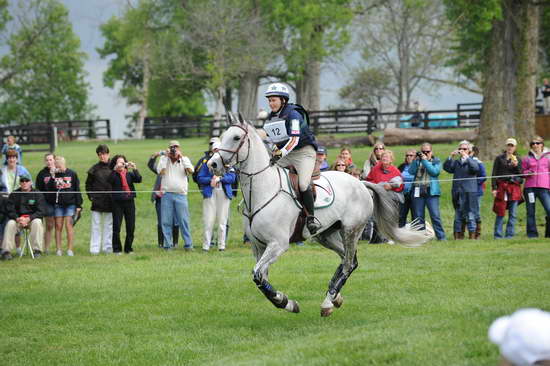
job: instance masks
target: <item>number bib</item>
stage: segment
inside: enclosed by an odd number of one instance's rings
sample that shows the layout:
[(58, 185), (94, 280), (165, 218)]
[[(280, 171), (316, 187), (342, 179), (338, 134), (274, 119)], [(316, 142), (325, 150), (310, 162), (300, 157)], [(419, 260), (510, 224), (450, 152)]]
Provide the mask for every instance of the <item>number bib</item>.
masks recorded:
[(286, 124), (285, 120), (279, 119), (281, 120), (273, 120), (265, 123), (263, 127), (264, 130), (269, 137), (272, 142), (276, 144), (278, 143), (285, 142), (290, 139), (287, 133)]

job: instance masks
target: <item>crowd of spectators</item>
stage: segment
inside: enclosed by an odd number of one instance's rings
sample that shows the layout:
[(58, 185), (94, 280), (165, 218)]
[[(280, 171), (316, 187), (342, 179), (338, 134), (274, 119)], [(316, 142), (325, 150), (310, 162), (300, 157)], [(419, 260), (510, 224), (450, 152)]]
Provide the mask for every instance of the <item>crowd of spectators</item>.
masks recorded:
[[(421, 229), (425, 228), (425, 210), (429, 212), (432, 226), (437, 240), (446, 240), (440, 209), (441, 190), (439, 177), (442, 169), (452, 175), (451, 201), (455, 212), (453, 224), (453, 237), (457, 240), (466, 239), (479, 239), (481, 235), (481, 220), (480, 207), (487, 177), (484, 163), (479, 159), (477, 147), (463, 140), (450, 155), (442, 160), (436, 156), (430, 143), (423, 143), (418, 149), (407, 149), (403, 162), (396, 168), (394, 154), (381, 143), (376, 143), (361, 172), (355, 167), (350, 148), (342, 148), (331, 166), (328, 161), (328, 150), (321, 145), (317, 150), (317, 158), (321, 171), (333, 170), (342, 172), (384, 187), (401, 207), (399, 221), (400, 228), (412, 222)], [(44, 155), (44, 167), (38, 173), (34, 185), (29, 171), (22, 164), (23, 151), (11, 135), (2, 149), (6, 161), (0, 170), (0, 234), (2, 238), (2, 259), (10, 259), (14, 249), (21, 254), (20, 233), (25, 232), (35, 257), (48, 252), (55, 232), (56, 255), (63, 255), (62, 241), (65, 230), (67, 243), (66, 255), (74, 256), (74, 225), (80, 216), (83, 203), (78, 174), (68, 167), (65, 158), (49, 153)], [(239, 175), (231, 169), (222, 176), (215, 176), (205, 164), (220, 146), (219, 138), (211, 138), (208, 149), (195, 165), (181, 151), (179, 141), (171, 141), (167, 149), (152, 154), (147, 164), (150, 170), (157, 175), (150, 200), (156, 205), (158, 246), (168, 251), (176, 248), (180, 231), (185, 250), (193, 250), (188, 202), (189, 176), (197, 184), (203, 197), (203, 232), (202, 249), (207, 252), (216, 244), (219, 251), (225, 251), (231, 201), (235, 195)], [(132, 254), (136, 218), (135, 185), (143, 181), (135, 163), (128, 161), (123, 154), (110, 157), (109, 148), (102, 143), (96, 150), (98, 161), (87, 171), (86, 194), (91, 203), (91, 228), (89, 252), (93, 255), (102, 253)], [(525, 201), (527, 234), (531, 238), (538, 237), (535, 212), (536, 200), (540, 201), (546, 213), (545, 237), (550, 237), (550, 152), (545, 148), (543, 139), (538, 136), (531, 140), (528, 155), (522, 158), (517, 153), (517, 141), (513, 138), (506, 139), (503, 151), (494, 161), (491, 176), (491, 189), (495, 218), (493, 238), (514, 238), (519, 204)], [(376, 229), (373, 225), (368, 237), (373, 242), (388, 242), (376, 234)], [(120, 236), (123, 220), (127, 229), (123, 247)], [(503, 230), (506, 212), (509, 220)]]

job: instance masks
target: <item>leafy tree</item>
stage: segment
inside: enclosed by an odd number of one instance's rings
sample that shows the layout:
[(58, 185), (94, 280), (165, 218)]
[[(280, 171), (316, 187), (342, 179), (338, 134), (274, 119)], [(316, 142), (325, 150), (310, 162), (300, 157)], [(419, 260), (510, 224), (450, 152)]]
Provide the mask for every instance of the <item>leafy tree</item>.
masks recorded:
[(46, 121), (70, 119), (80, 119), (88, 117), (93, 109), (88, 100), (89, 85), (85, 80), (84, 62), (86, 55), (80, 51), (80, 40), (73, 32), (66, 8), (56, 0), (34, 0), (24, 3), (28, 6), (23, 14), (19, 15), (20, 25), (16, 32), (10, 35), (7, 42), (8, 52), (1, 60), (2, 69), (4, 73), (0, 85), (1, 101), (0, 118), (5, 121), (22, 123), (32, 121)]
[[(389, 102), (398, 110), (410, 109), (412, 93), (419, 87), (429, 87), (442, 80), (434, 78), (444, 69), (450, 43), (450, 25), (445, 15), (442, 1), (414, 0), (387, 0), (358, 17), (356, 26), (358, 42), (362, 49), (365, 66), (359, 68), (352, 75), (352, 81), (343, 92), (348, 94), (351, 89), (366, 88), (373, 92), (373, 86), (378, 100)], [(365, 77), (375, 77), (372, 81)]]
[(348, 29), (354, 15), (351, 0), (265, 0), (262, 7), (270, 14), (271, 18), (273, 39), (280, 38), (284, 40), (285, 51), (282, 55), (286, 64), (287, 80), (295, 84), (297, 96), (297, 101), (310, 110), (320, 110), (320, 79), (322, 62), (340, 53), (350, 40)]
[(529, 0), (491, 0), (483, 2), (473, 2), (466, 0), (447, 0), (448, 13), (452, 21), (459, 25), (458, 36), (458, 43), (455, 60), (463, 59), (460, 70), (467, 77), (472, 78), (479, 71), (483, 90), (484, 104), (481, 117), (480, 136), (478, 144), (484, 157), (492, 158), (499, 153), (503, 142), (508, 136), (515, 136), (525, 143), (534, 135), (534, 106), (536, 78), (538, 63), (540, 3)]
[(204, 99), (200, 90), (202, 86), (194, 80), (186, 80), (178, 79), (171, 69), (163, 70), (158, 67), (162, 65), (163, 54), (161, 45), (165, 43), (165, 39), (175, 32), (172, 24), (178, 5), (173, 2), (169, 2), (157, 0), (141, 0), (134, 2), (128, 2), (123, 15), (119, 17), (113, 17), (100, 27), (106, 43), (97, 51), (102, 58), (110, 57), (109, 66), (103, 77), (104, 85), (115, 89), (121, 83), (119, 94), (125, 98), (129, 104), (138, 106), (139, 110), (130, 123), (136, 127), (132, 134), (138, 138), (143, 138), (143, 125), (145, 118), (149, 115), (196, 115), (205, 113)]
[(374, 107), (382, 111), (387, 104), (395, 105), (395, 101), (392, 101), (390, 97), (391, 93), (392, 75), (386, 69), (379, 67), (372, 67), (370, 68), (361, 68), (352, 72), (353, 78), (349, 84), (340, 89), (339, 93), (340, 97), (353, 106), (357, 108)]

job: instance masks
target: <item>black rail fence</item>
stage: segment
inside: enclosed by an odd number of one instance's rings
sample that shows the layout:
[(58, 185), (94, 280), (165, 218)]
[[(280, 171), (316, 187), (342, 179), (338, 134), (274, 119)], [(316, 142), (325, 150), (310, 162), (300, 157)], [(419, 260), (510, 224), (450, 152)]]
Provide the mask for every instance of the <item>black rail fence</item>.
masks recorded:
[(110, 124), (110, 120), (105, 119), (99, 120), (77, 120), (65, 121), (43, 122), (36, 122), (20, 125), (0, 125), (0, 136), (3, 142), (6, 137), (12, 135), (16, 137), (18, 145), (32, 145), (24, 150), (27, 151), (45, 151), (54, 152), (59, 141), (83, 140), (92, 139), (108, 139), (111, 137)]
[[(389, 127), (434, 129), (439, 128), (472, 128), (478, 126), (481, 112), (481, 103), (463, 103), (457, 105), (455, 109), (411, 111), (381, 112), (375, 108), (314, 111), (309, 112), (311, 126), (315, 134), (331, 134), (363, 132), (369, 134)], [(211, 116), (179, 116), (175, 117), (148, 117), (144, 123), (144, 138), (159, 138), (163, 139), (208, 136), (219, 136), (227, 126), (225, 115), (221, 120), (216, 120)], [(264, 122), (256, 119), (253, 123), (259, 127)]]

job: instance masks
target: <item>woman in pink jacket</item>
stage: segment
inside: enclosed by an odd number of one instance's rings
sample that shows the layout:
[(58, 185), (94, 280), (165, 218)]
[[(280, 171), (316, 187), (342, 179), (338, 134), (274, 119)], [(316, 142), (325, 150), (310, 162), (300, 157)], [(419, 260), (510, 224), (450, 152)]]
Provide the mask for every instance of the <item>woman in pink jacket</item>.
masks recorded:
[(526, 203), (527, 217), (527, 237), (534, 238), (538, 237), (536, 222), (535, 208), (536, 198), (540, 200), (546, 212), (546, 220), (545, 237), (550, 237), (550, 152), (544, 146), (544, 141), (541, 137), (537, 136), (531, 140), (530, 145), (531, 149), (526, 157), (522, 161), (522, 170), (525, 175), (524, 198)]

